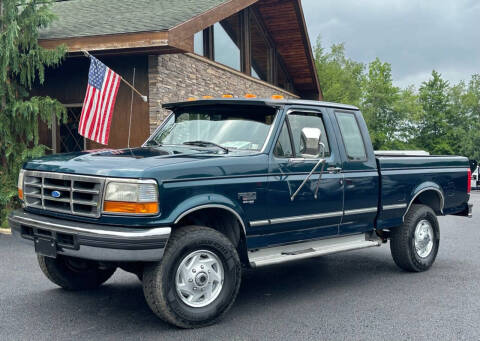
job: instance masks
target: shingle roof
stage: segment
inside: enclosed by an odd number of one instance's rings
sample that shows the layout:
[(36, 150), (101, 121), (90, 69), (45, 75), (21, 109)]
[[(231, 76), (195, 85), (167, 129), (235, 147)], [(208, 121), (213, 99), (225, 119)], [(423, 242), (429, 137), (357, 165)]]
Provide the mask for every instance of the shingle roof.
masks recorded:
[(40, 32), (40, 39), (47, 39), (76, 37), (153, 31), (164, 31), (172, 28), (229, 0), (71, 0), (53, 3), (52, 10), (58, 17), (50, 26)]

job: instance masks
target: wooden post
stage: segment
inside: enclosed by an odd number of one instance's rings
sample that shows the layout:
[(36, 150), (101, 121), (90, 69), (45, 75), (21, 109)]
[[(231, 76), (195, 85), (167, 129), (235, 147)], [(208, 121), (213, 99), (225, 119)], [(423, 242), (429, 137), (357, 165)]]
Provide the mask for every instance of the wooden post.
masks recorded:
[(205, 57), (209, 59), (214, 60), (215, 56), (214, 55), (214, 33), (213, 26), (210, 26), (203, 30), (203, 53)]
[(240, 38), (241, 72), (242, 72), (250, 76), (251, 74), (251, 50), (250, 29), (250, 25), (249, 12), (248, 8), (243, 10), (239, 13), (240, 19)]

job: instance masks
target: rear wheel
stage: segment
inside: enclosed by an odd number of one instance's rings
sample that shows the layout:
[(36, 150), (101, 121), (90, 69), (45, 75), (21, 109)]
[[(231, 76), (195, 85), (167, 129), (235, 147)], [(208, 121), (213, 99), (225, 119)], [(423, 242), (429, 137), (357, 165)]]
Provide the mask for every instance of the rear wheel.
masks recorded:
[(80, 290), (93, 289), (98, 287), (105, 282), (112, 276), (116, 269), (114, 268), (100, 269), (98, 262), (58, 255), (56, 259), (38, 255), (37, 257), (41, 270), (50, 281), (63, 288), (69, 290)]
[(236, 250), (228, 238), (217, 231), (210, 228), (197, 226), (187, 226), (175, 231), (168, 243), (162, 261), (145, 267), (143, 278), (143, 285), (145, 297), (152, 311), (165, 321), (183, 328), (192, 328), (205, 326), (213, 324), (225, 314), (233, 304), (237, 295), (241, 280), (241, 264)]
[(433, 264), (436, 258), (439, 248), (440, 234), (438, 221), (434, 211), (430, 207), (423, 205), (412, 205), (405, 217), (404, 224), (392, 231), (391, 235), (390, 246), (392, 256), (396, 264), (401, 268), (408, 271), (417, 272), (428, 270)]

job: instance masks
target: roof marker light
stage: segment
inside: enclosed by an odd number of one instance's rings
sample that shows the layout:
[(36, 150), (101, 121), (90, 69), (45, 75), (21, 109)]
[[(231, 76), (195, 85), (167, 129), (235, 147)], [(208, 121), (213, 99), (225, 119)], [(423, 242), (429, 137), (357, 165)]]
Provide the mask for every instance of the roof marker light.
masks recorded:
[(275, 94), (271, 96), (272, 99), (279, 100), (284, 99), (284, 96), (276, 94)]
[(214, 96), (207, 95), (206, 96), (202, 96), (203, 99), (212, 99), (213, 97)]
[(248, 98), (255, 98), (258, 97), (254, 94), (248, 93), (243, 97)]
[(187, 101), (194, 101), (198, 99), (195, 97), (189, 97), (188, 96)]
[(222, 98), (233, 98), (233, 95), (229, 94), (224, 94), (223, 93)]

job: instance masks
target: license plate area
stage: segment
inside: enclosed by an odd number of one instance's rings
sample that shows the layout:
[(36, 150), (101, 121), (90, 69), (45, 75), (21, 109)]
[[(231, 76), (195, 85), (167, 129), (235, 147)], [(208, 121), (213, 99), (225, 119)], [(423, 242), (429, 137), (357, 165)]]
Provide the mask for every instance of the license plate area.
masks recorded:
[(56, 243), (53, 239), (38, 237), (34, 238), (35, 244), (35, 252), (43, 256), (52, 258), (56, 258), (57, 254), (57, 247)]

